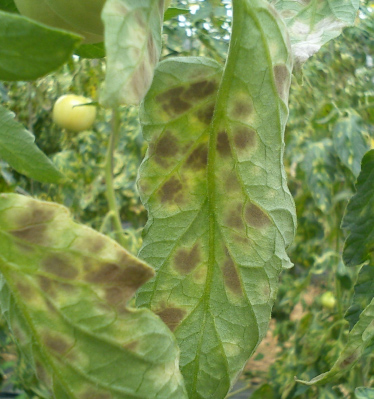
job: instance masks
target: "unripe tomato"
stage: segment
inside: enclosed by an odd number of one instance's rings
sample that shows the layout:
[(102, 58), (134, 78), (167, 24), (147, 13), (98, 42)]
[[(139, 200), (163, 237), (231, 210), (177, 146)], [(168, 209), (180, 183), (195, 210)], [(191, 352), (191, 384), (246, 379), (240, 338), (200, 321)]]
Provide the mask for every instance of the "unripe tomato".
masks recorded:
[(328, 291), (324, 293), (323, 293), (321, 297), (321, 302), (322, 306), (328, 309), (332, 309), (334, 308), (336, 304), (336, 300), (334, 295), (332, 292)]
[(103, 34), (103, 28), (101, 22), (98, 31), (101, 33), (97, 34), (88, 32), (74, 25), (67, 19), (62, 18), (59, 14), (56, 13), (54, 9), (50, 7), (48, 0), (15, 0), (15, 3), (18, 9), (21, 14), (43, 24), (56, 28), (67, 30), (78, 34), (84, 37), (84, 43), (96, 43), (104, 41)]
[(70, 94), (61, 96), (56, 102), (53, 109), (53, 119), (56, 124), (63, 128), (65, 128), (74, 132), (78, 132), (90, 129), (95, 121), (96, 115), (96, 107), (91, 105), (83, 106), (79, 105), (84, 104), (91, 103), (91, 99), (80, 96)]

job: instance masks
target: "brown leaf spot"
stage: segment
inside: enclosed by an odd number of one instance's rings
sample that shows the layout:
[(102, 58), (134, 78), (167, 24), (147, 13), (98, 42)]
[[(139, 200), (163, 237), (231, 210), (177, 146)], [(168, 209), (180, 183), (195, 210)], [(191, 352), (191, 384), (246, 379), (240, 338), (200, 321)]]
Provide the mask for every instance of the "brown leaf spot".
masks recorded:
[(229, 289), (231, 291), (235, 294), (240, 295), (238, 294), (242, 294), (242, 290), (240, 280), (235, 266), (234, 263), (231, 258), (227, 258), (224, 264), (223, 271), (223, 275), (225, 284)]
[(270, 224), (270, 220), (268, 216), (257, 206), (253, 204), (248, 204), (246, 205), (245, 214), (245, 219), (247, 223), (251, 226), (256, 228), (260, 228), (268, 226)]
[(21, 212), (21, 216), (17, 220), (17, 222), (21, 227), (44, 223), (48, 222), (52, 220), (56, 214), (57, 208), (53, 206), (32, 201), (31, 200), (27, 206), (27, 213)]
[(217, 144), (216, 146), (217, 150), (221, 156), (225, 157), (230, 155), (231, 153), (230, 145), (228, 137), (226, 131), (222, 131), (218, 133), (217, 140)]
[(192, 84), (191, 85), (186, 91), (185, 96), (188, 100), (194, 101), (196, 100), (200, 100), (216, 92), (217, 88), (217, 83), (213, 81), (203, 80), (202, 81), (196, 82)]
[(276, 87), (279, 95), (283, 100), (286, 96), (285, 89), (286, 89), (286, 85), (288, 81), (289, 77), (289, 72), (286, 66), (284, 65), (275, 65), (274, 68), (274, 75)]
[(34, 292), (30, 286), (30, 285), (23, 282), (17, 282), (16, 285), (16, 287), (19, 292), (25, 301), (26, 300), (31, 300), (33, 297), (34, 299)]
[(160, 101), (162, 103), (162, 108), (170, 115), (178, 115), (183, 113), (190, 109), (192, 105), (187, 102), (181, 98), (184, 91), (184, 87), (176, 87), (169, 90), (161, 94), (156, 97), (156, 101)]
[(51, 333), (46, 333), (42, 338), (44, 343), (48, 348), (57, 353), (62, 354), (67, 351), (70, 347), (69, 343), (63, 338), (56, 335), (52, 335)]
[(164, 12), (164, 6), (165, 0), (159, 0), (159, 12), (160, 16), (162, 16), (163, 18)]
[(160, 157), (172, 157), (177, 153), (179, 148), (177, 139), (172, 135), (170, 131), (166, 131), (165, 133), (160, 139), (155, 146), (155, 154)]
[(144, 29), (146, 26), (145, 22), (143, 18), (143, 14), (141, 10), (138, 10), (134, 12), (134, 18), (138, 25), (139, 26)]
[(52, 280), (44, 276), (38, 276), (38, 282), (40, 287), (42, 291), (50, 295), (50, 296), (54, 294), (53, 282)]
[(359, 353), (358, 351), (353, 353), (344, 359), (341, 363), (341, 368), (343, 369), (355, 362), (358, 358), (359, 357)]
[(74, 279), (78, 274), (78, 270), (72, 265), (72, 261), (65, 256), (61, 254), (55, 254), (49, 256), (42, 261), (42, 267), (45, 271), (54, 275), (61, 278), (68, 279)]
[(41, 225), (36, 225), (32, 226), (22, 229), (18, 230), (14, 230), (10, 232), (12, 235), (20, 239), (36, 245), (42, 245), (47, 243), (47, 239), (46, 235), (47, 229), (47, 225), (43, 224), (39, 224)]
[(93, 235), (89, 234), (91, 235), (81, 237), (79, 240), (79, 244), (76, 245), (79, 249), (89, 253), (97, 253), (99, 252), (105, 247), (106, 243), (106, 237), (95, 235), (97, 234)]
[(188, 167), (192, 169), (197, 170), (205, 169), (207, 164), (208, 157), (208, 153), (207, 144), (201, 144), (193, 151), (187, 159), (186, 163)]
[(198, 244), (195, 244), (191, 250), (183, 249), (179, 249), (174, 257), (174, 261), (175, 267), (181, 274), (185, 275), (191, 272), (195, 268), (197, 267), (201, 259), (200, 252)]
[(147, 60), (143, 59), (140, 63), (138, 67), (135, 71), (130, 82), (130, 85), (134, 93), (137, 98), (142, 99), (144, 95), (148, 89), (150, 85), (152, 77), (149, 68), (149, 64)]
[(174, 201), (179, 199), (183, 187), (180, 181), (175, 177), (172, 177), (162, 186), (161, 191), (161, 202), (166, 203), (164, 202), (168, 202), (170, 203)]
[(234, 141), (235, 145), (239, 150), (248, 148), (249, 147), (253, 147), (256, 143), (256, 132), (253, 130), (249, 128), (245, 127), (239, 127), (235, 132), (234, 137)]
[(242, 208), (240, 204), (234, 209), (230, 210), (230, 211), (226, 218), (226, 222), (227, 226), (234, 228), (240, 228), (243, 226), (242, 215)]
[(207, 125), (209, 125), (213, 117), (215, 106), (214, 104), (210, 104), (204, 108), (199, 110), (197, 113), (197, 118), (203, 123)]
[(122, 302), (126, 302), (127, 299), (126, 292), (124, 289), (117, 286), (110, 286), (112, 287), (107, 287), (105, 290), (105, 298), (108, 303), (114, 306)]
[(225, 181), (225, 188), (227, 192), (235, 192), (241, 190), (241, 187), (235, 172), (233, 171), (231, 171), (229, 175), (227, 177)]
[(124, 265), (121, 267), (114, 263), (108, 263), (100, 264), (98, 269), (91, 271), (85, 276), (85, 280), (91, 283), (105, 285), (117, 286), (121, 288), (129, 287), (134, 291), (146, 282), (153, 274), (151, 269), (146, 269), (135, 262), (131, 263), (131, 259), (124, 259), (119, 262)]
[(131, 351), (132, 352), (136, 351), (137, 348), (139, 344), (139, 341), (135, 341), (137, 340), (130, 342), (124, 345), (123, 347), (127, 350)]
[(233, 113), (234, 118), (246, 118), (251, 115), (253, 111), (253, 107), (251, 103), (250, 102), (238, 101), (234, 104)]
[(186, 313), (185, 310), (177, 308), (167, 308), (157, 312), (156, 313), (164, 322), (170, 329), (172, 331), (174, 331), (179, 324), (183, 319)]

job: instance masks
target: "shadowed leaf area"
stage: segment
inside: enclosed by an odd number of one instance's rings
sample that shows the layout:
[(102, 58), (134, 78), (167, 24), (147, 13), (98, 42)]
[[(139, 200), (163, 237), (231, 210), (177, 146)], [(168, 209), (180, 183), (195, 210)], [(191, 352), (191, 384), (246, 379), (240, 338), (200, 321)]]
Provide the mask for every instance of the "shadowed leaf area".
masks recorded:
[(225, 70), (217, 63), (206, 58), (180, 58), (163, 61), (156, 70), (154, 80), (141, 108), (141, 119), (144, 137), (149, 143), (148, 151), (140, 170), (138, 182), (142, 200), (149, 213), (140, 256), (157, 270), (156, 276), (139, 291), (137, 302), (139, 306), (149, 307), (162, 318), (174, 333), (181, 349), (181, 369), (191, 398), (224, 398), (236, 377), (266, 332), (281, 270), (291, 265), (285, 250), (293, 240), (295, 217), (293, 201), (287, 187), (282, 163), (284, 127), (288, 112), (287, 103), (292, 63), (284, 27), (271, 7), (263, 1), (234, 2), (233, 42)]
[(0, 303), (2, 312), (18, 342), (21, 352), (54, 398), (98, 398), (102, 399), (143, 398), (186, 398), (183, 382), (178, 368), (178, 350), (173, 336), (164, 324), (147, 309), (136, 310), (126, 305), (138, 288), (153, 276), (153, 270), (143, 262), (128, 253), (114, 241), (86, 227), (73, 223), (65, 207), (12, 194), (0, 196), (0, 270), (4, 278), (0, 285)]

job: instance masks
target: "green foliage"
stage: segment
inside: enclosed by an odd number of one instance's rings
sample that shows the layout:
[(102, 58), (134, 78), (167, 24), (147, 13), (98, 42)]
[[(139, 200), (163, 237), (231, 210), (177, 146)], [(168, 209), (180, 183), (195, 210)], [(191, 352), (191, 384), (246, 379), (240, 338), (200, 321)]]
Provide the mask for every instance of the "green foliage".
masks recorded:
[[(353, 24), (358, 2), (328, 1), (272, 1), (286, 19), (288, 30), (271, 7), (263, 1), (234, 1), (233, 42), (222, 79), (222, 65), (228, 50), (231, 6), (225, 1), (177, 0), (164, 18), (176, 17), (177, 9), (190, 8), (191, 14), (182, 14), (164, 24), (164, 56), (177, 55), (211, 56), (219, 63), (201, 57), (169, 59), (159, 65), (151, 88), (141, 108), (144, 138), (150, 143), (139, 177), (141, 196), (150, 214), (140, 255), (158, 270), (157, 276), (143, 287), (138, 296), (138, 304), (151, 307), (173, 329), (181, 350), (181, 366), (190, 398), (223, 398), (251, 353), (266, 331), (272, 304), (276, 295), (281, 264), (291, 265), (285, 252), (292, 239), (295, 219), (292, 199), (287, 189), (283, 166), (283, 134), (287, 113), (287, 98), (291, 68), (286, 32), (290, 32), (293, 55), (301, 63), (327, 41), (339, 34), (344, 24)], [(306, 380), (331, 368), (343, 350), (350, 356), (352, 338), (370, 343), (370, 327), (364, 328), (373, 319), (369, 310), (372, 275), (368, 265), (361, 268), (352, 305), (346, 316), (350, 323), (351, 333), (344, 328), (343, 316), (352, 298), (352, 289), (358, 270), (345, 267), (340, 256), (344, 238), (339, 228), (345, 205), (353, 191), (355, 177), (359, 174), (361, 158), (373, 138), (372, 111), (373, 94), (368, 91), (373, 72), (366, 67), (361, 47), (369, 57), (372, 52), (372, 17), (364, 7), (361, 31), (347, 30), (343, 41), (335, 42), (315, 56), (305, 74), (305, 88), (294, 86), (291, 95), (290, 122), (286, 138), (286, 167), (299, 216), (298, 236), (290, 251), (296, 267), (283, 276), (274, 316), (280, 321), (276, 331), (283, 351), (272, 371), (272, 378), (253, 395), (287, 399), (342, 398), (348, 391), (352, 399), (355, 386), (370, 386), (373, 361), (370, 346), (347, 377), (321, 387), (310, 387), (294, 382), (295, 375)], [(117, 238), (112, 208), (107, 207), (107, 189), (102, 166), (108, 164), (105, 147), (111, 140), (111, 112), (101, 109), (99, 122), (89, 131), (75, 135), (56, 129), (48, 117), (54, 99), (68, 91), (98, 99), (96, 89), (103, 78), (103, 62), (73, 59), (59, 72), (32, 84), (8, 83), (0, 86), (0, 95), (35, 136), (37, 145), (47, 153), (71, 181), (63, 185), (44, 185), (30, 181), (10, 170), (6, 162), (1, 164), (1, 190), (26, 192), (68, 205), (78, 219)], [(159, 53), (161, 12), (148, 12), (159, 3), (108, 0), (106, 19), (108, 33), (106, 43), (108, 57), (105, 102), (138, 102), (148, 89), (153, 73), (150, 41), (157, 44), (154, 54)], [(141, 242), (138, 229), (145, 220), (144, 210), (138, 200), (134, 181), (144, 150), (135, 108), (129, 107), (120, 111), (121, 126), (112, 164), (117, 201), (129, 249), (135, 254)], [(80, 46), (74, 52), (88, 58), (104, 57), (104, 48), (101, 44)], [(335, 289), (337, 303), (332, 309), (322, 308), (318, 293)], [(304, 303), (303, 292), (310, 283), (321, 286), (313, 303)], [(297, 323), (288, 320), (288, 315), (300, 299), (306, 312)], [(24, 386), (36, 386), (33, 371), (25, 368)], [(63, 374), (70, 375), (61, 356), (52, 355), (50, 361), (63, 364)], [(133, 81), (135, 76), (146, 84), (135, 94)], [(38, 292), (38, 273), (27, 277)], [(249, 112), (234, 106), (241, 102), (253, 105)], [(171, 334), (157, 318), (158, 324), (170, 339)], [(41, 397), (47, 397), (40, 388), (32, 388)], [(175, 346), (168, 360), (178, 357)], [(65, 253), (75, 258), (80, 265), (79, 254)], [(122, 36), (121, 43), (117, 40), (120, 31), (129, 33)], [(71, 231), (82, 228), (69, 222)], [(205, 81), (216, 84), (211, 93), (209, 87)], [(270, 224), (260, 227), (257, 222), (265, 220)]]
[(33, 22), (25, 17), (0, 11), (0, 79), (9, 81), (18, 80), (32, 80), (42, 76), (58, 68), (66, 62), (81, 39), (80, 37), (60, 30), (50, 29), (43, 25)]
[(63, 179), (63, 175), (59, 172), (53, 164), (45, 155), (34, 143), (35, 137), (21, 125), (14, 120), (14, 115), (4, 108), (0, 106), (0, 155), (2, 159), (6, 161), (16, 170), (20, 173), (24, 174), (29, 177), (43, 182), (58, 183)]
[[(0, 226), (1, 266), (3, 278), (0, 289), (1, 310), (18, 342), (22, 352), (49, 393), (57, 398), (80, 398), (93, 394), (110, 395), (114, 398), (132, 397), (141, 398), (182, 398), (186, 397), (177, 362), (178, 351), (175, 341), (167, 327), (149, 310), (137, 310), (127, 307), (127, 303), (138, 287), (153, 275), (153, 270), (112, 241), (96, 232), (72, 222), (66, 209), (55, 204), (45, 203), (17, 195), (1, 195), (0, 200), (1, 222)], [(115, 361), (116, 367), (107, 367)]]

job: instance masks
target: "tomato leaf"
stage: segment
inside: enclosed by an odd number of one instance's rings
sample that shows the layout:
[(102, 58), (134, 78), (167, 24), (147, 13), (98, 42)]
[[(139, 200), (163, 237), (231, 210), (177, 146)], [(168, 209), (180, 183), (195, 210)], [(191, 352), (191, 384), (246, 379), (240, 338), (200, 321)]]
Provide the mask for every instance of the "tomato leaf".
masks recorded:
[(34, 144), (35, 138), (30, 132), (25, 129), (23, 125), (14, 120), (14, 114), (6, 109), (0, 106), (0, 157), (8, 163), (13, 168), (18, 172), (40, 182), (53, 183), (58, 183), (62, 181), (64, 177), (62, 173), (58, 171), (56, 167), (46, 155)]
[(370, 148), (366, 139), (363, 133), (363, 129), (362, 118), (353, 111), (347, 116), (338, 120), (334, 126), (333, 131), (333, 141), (335, 150), (343, 164), (351, 170), (356, 177), (359, 175), (361, 167), (361, 162), (364, 155)]
[(105, 50), (104, 43), (97, 43), (93, 44), (83, 44), (80, 46), (75, 50), (75, 54), (82, 58), (87, 58), (92, 59), (101, 58), (105, 57)]
[(347, 342), (343, 350), (338, 359), (329, 371), (318, 376), (309, 381), (298, 380), (296, 381), (308, 385), (322, 385), (340, 377), (354, 366), (361, 357), (368, 346), (374, 343), (374, 298), (361, 314), (358, 321), (348, 335)]
[(164, 16), (164, 21), (167, 21), (180, 15), (187, 14), (190, 12), (189, 9), (184, 9), (171, 7), (166, 10)]
[(221, 65), (207, 58), (176, 58), (161, 62), (155, 73), (154, 80), (141, 108), (141, 119), (145, 139), (149, 142), (149, 148), (139, 174), (139, 186), (142, 200), (150, 214), (140, 255), (157, 270), (156, 276), (140, 290), (137, 300), (138, 305), (149, 307), (161, 317), (175, 333), (181, 350), (181, 368), (190, 397), (222, 399), (266, 332), (282, 268), (292, 266), (285, 250), (293, 240), (296, 218), (293, 200), (288, 190), (282, 161), (284, 129), (288, 114), (287, 102), (292, 66), (285, 27), (273, 8), (265, 1), (256, 0), (234, 1), (234, 18), (230, 52), (222, 78)]
[(126, 0), (107, 0), (102, 13), (105, 29), (105, 45), (107, 57), (107, 69), (105, 83), (101, 98), (102, 104), (109, 107), (115, 107), (122, 104), (137, 104), (141, 101), (148, 90), (152, 81), (154, 69), (159, 60), (161, 49), (161, 32), (164, 10), (164, 0), (146, 0), (142, 1)]
[(320, 49), (324, 44), (340, 35), (341, 32), (344, 27), (353, 25), (359, 8), (360, 0), (329, 0), (327, 1), (313, 0), (302, 1), (298, 0), (269, 0), (280, 13), (286, 22), (289, 30), (294, 58), (296, 66), (303, 63)]
[(355, 398), (358, 399), (374, 399), (374, 388), (371, 388), (359, 387), (355, 389)]
[(342, 227), (349, 230), (343, 254), (343, 258), (347, 266), (359, 265), (366, 261), (370, 262), (363, 266), (359, 274), (352, 306), (348, 311), (346, 317), (349, 321), (351, 330), (348, 335), (347, 342), (337, 361), (329, 371), (314, 378), (309, 382), (297, 380), (307, 385), (324, 384), (339, 377), (351, 369), (360, 358), (368, 346), (374, 344), (374, 298), (373, 279), (374, 259), (373, 255), (374, 235), (373, 227), (374, 223), (374, 150), (370, 150), (364, 157), (362, 163), (362, 169), (357, 181), (356, 187), (357, 191), (348, 204)]
[(361, 264), (370, 259), (373, 265), (374, 229), (373, 231), (374, 219), (374, 150), (370, 150), (364, 157), (362, 161), (362, 170), (357, 180), (356, 187), (357, 192), (351, 199), (347, 207), (345, 215), (342, 223), (342, 227), (348, 230), (349, 234), (345, 243), (343, 255), (344, 262), (348, 266), (356, 266)]
[(8, 13), (0, 11), (0, 80), (10, 81), (25, 80), (33, 80), (45, 75), (51, 71), (55, 70), (68, 61), (74, 50), (81, 40), (81, 37), (61, 30), (49, 28), (20, 15)]
[(23, 354), (38, 377), (50, 391), (50, 396), (59, 399), (73, 399), (93, 397), (120, 399), (187, 398), (178, 366), (179, 353), (174, 337), (160, 319), (146, 309), (136, 310), (127, 305), (137, 288), (153, 275), (153, 269), (127, 252), (111, 239), (72, 221), (66, 208), (56, 204), (48, 203), (17, 195), (0, 195), (0, 269), (2, 276), (0, 282), (0, 307)]
[(0, 0), (0, 10), (6, 11), (9, 12), (18, 13), (18, 10), (13, 0)]

